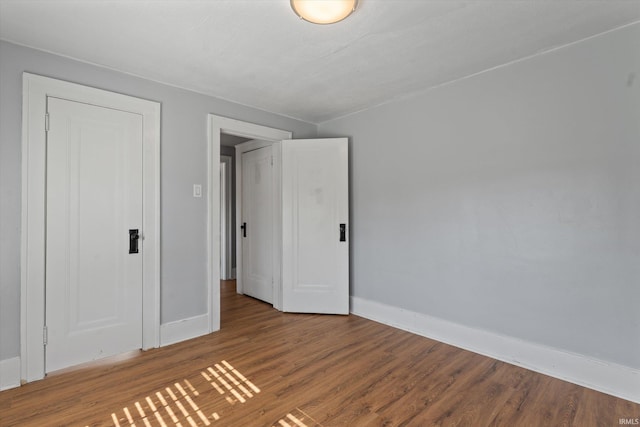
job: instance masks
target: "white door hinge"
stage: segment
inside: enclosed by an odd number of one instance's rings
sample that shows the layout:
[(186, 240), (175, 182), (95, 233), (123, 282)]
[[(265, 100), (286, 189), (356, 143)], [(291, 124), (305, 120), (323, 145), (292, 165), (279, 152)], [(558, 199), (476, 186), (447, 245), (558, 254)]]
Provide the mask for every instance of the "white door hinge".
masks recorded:
[(50, 120), (49, 113), (46, 113), (45, 116), (45, 131), (49, 131), (50, 127)]
[(271, 156), (271, 166), (273, 166), (273, 156)]
[(46, 325), (43, 328), (43, 344), (46, 345), (48, 344), (48, 329)]

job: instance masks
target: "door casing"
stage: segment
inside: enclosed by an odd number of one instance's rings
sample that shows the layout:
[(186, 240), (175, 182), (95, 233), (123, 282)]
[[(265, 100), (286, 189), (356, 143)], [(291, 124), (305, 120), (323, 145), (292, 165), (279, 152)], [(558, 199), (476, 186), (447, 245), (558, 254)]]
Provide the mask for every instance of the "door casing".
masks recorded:
[(49, 96), (135, 113), (143, 116), (143, 235), (144, 242), (143, 261), (143, 350), (159, 346), (160, 316), (160, 125), (160, 104), (155, 102), (28, 73), (23, 73), (22, 156), (22, 226), (21, 271), (21, 380), (28, 382), (41, 379), (45, 376), (44, 327), (45, 323), (45, 228), (46, 208), (45, 204), (46, 180), (46, 104)]

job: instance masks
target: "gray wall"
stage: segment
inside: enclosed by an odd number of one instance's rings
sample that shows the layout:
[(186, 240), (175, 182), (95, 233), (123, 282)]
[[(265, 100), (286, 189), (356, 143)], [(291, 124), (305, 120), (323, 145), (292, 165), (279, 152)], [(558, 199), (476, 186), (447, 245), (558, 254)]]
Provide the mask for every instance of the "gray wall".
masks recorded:
[(640, 25), (635, 25), (440, 87), (404, 100), (319, 125), (320, 136), (350, 136), (352, 145), (352, 295), (406, 309), (477, 328), (640, 369)]
[(98, 67), (0, 41), (0, 361), (19, 355), (21, 185), (21, 131), (22, 75), (24, 71), (162, 102), (161, 153), (161, 319), (165, 323), (206, 313), (206, 198), (192, 198), (192, 186), (196, 183), (202, 184), (206, 195), (206, 132), (207, 114), (211, 113), (273, 127), (293, 131), (295, 137), (315, 137), (317, 126), (302, 122)]

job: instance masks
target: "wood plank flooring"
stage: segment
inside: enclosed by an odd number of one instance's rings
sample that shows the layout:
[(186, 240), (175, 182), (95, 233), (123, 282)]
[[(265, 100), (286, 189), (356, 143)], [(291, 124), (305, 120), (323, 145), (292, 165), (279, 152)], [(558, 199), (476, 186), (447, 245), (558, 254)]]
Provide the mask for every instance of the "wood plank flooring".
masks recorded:
[(222, 282), (222, 328), (219, 332), (164, 348), (124, 355), (49, 375), (46, 379), (0, 393), (0, 426), (244, 426), (312, 427), (348, 426), (619, 426), (621, 419), (640, 419), (640, 405), (584, 388), (354, 316), (336, 316), (284, 314), (259, 301), (235, 294), (235, 282)]

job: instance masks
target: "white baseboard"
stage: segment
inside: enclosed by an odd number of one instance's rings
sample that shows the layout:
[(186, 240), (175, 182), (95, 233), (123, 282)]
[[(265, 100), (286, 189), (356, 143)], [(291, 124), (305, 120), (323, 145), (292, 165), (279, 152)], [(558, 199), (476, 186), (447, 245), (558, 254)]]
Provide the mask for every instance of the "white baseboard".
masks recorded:
[(640, 403), (640, 371), (626, 366), (594, 359), (588, 357), (494, 333), (461, 325), (441, 319), (368, 300), (351, 296), (351, 312), (356, 315), (464, 349), (557, 378), (634, 402)]
[(21, 371), (20, 357), (15, 357), (8, 359), (0, 360), (0, 391), (6, 390), (20, 386), (20, 369)]
[(165, 346), (208, 334), (209, 333), (208, 316), (207, 314), (197, 316), (163, 324), (160, 327), (160, 345)]

